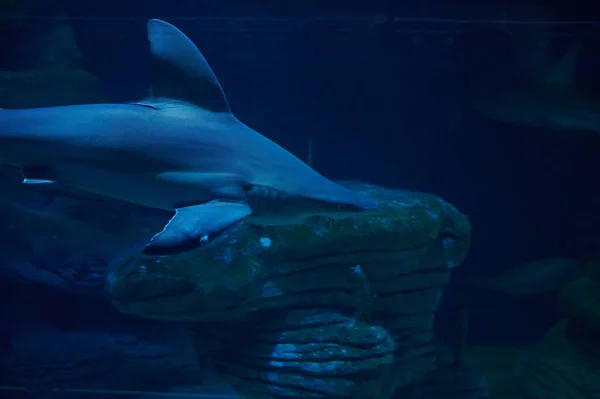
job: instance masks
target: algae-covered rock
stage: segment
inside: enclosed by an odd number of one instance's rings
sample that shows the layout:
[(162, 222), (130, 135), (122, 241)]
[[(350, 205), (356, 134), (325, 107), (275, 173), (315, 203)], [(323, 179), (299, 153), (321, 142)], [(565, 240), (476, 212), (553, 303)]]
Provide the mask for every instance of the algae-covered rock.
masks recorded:
[(310, 397), (361, 397), (359, 392), (367, 387), (370, 395), (376, 394), (380, 387), (376, 383), (382, 375), (392, 369), (395, 359), (396, 344), (389, 331), (382, 327), (357, 322), (332, 310), (297, 309), (284, 313), (276, 312), (264, 312), (242, 323), (236, 323), (235, 328), (227, 324), (201, 323), (193, 325), (192, 332), (197, 350), (205, 356), (210, 355), (215, 366), (226, 379), (250, 397), (298, 397), (298, 392), (311, 393)]
[(487, 380), (477, 368), (462, 365), (458, 367), (454, 366), (443, 365), (427, 375), (424, 380), (396, 394), (394, 398), (403, 399), (487, 399), (491, 398)]
[(570, 325), (596, 332), (598, 335), (600, 332), (600, 263), (597, 261), (585, 262), (582, 268), (581, 275), (564, 286), (560, 292), (558, 299), (559, 307), (568, 320)]
[(287, 226), (265, 227), (239, 223), (203, 249), (167, 258), (151, 259), (133, 259), (112, 272), (108, 291), (115, 306), (123, 312), (151, 318), (191, 321), (229, 321), (239, 319), (250, 312), (269, 309), (284, 309), (290, 306), (353, 308), (358, 312), (365, 301), (377, 297), (376, 305), (369, 309), (372, 316), (380, 314), (412, 313), (425, 302), (437, 303), (437, 295), (431, 296), (429, 291), (438, 291), (447, 281), (447, 269), (459, 264), (465, 256), (469, 246), (470, 226), (466, 218), (453, 207), (433, 195), (379, 188), (371, 185), (347, 184), (368, 194), (380, 202), (378, 211), (362, 213), (344, 220), (328, 220), (316, 218), (311, 226)]
[(431, 344), (433, 317), (451, 268), (461, 263), (469, 248), (470, 226), (466, 218), (453, 207), (433, 195), (386, 189), (367, 184), (345, 183), (350, 188), (364, 192), (379, 201), (380, 209), (343, 220), (314, 219), (310, 225), (262, 227), (240, 222), (203, 249), (167, 258), (150, 259), (133, 257), (110, 272), (107, 282), (107, 291), (114, 305), (123, 312), (150, 318), (192, 322), (191, 333), (201, 359), (210, 359), (216, 371), (245, 396), (267, 398), (390, 398), (397, 389), (423, 377), (435, 368), (435, 350)]
[(523, 397), (530, 399), (561, 399), (600, 398), (600, 357), (592, 353), (586, 348), (581, 346), (569, 337), (566, 322), (561, 322), (550, 330), (539, 345), (520, 361), (515, 373), (518, 385)]
[(600, 282), (589, 276), (584, 275), (574, 280), (565, 286), (561, 291), (559, 295), (559, 305), (562, 311), (570, 322), (579, 326), (584, 326), (589, 329), (600, 333)]
[(597, 262), (588, 262), (583, 265), (581, 275), (566, 284), (559, 293), (558, 300), (559, 307), (566, 318), (550, 330), (539, 345), (520, 361), (516, 371), (518, 386), (525, 397), (533, 399), (555, 399), (600, 398), (600, 281)]

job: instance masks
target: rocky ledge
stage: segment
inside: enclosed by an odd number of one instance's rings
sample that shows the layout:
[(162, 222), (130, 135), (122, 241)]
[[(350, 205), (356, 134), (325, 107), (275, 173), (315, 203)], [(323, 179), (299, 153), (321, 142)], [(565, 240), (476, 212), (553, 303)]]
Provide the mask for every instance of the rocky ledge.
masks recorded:
[(433, 316), (451, 269), (462, 262), (470, 245), (470, 224), (464, 215), (434, 195), (387, 189), (360, 183), (344, 183), (347, 187), (364, 192), (379, 201), (380, 209), (343, 220), (314, 219), (309, 226), (260, 227), (241, 222), (201, 250), (167, 258), (153, 259), (132, 257), (108, 272), (107, 291), (112, 302), (121, 312), (153, 319), (190, 322), (190, 330), (200, 357), (209, 359), (216, 370), (243, 394), (267, 397), (387, 397), (398, 388), (423, 376), (435, 368), (435, 352), (431, 344)]

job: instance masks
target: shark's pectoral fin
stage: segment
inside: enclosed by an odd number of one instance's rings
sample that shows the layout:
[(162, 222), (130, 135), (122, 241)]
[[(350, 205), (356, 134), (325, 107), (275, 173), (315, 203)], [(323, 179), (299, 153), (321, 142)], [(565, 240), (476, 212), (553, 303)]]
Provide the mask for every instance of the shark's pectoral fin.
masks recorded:
[(180, 253), (200, 247), (208, 243), (216, 236), (237, 222), (250, 215), (252, 211), (248, 204), (237, 202), (229, 202), (216, 200), (203, 204), (176, 209), (176, 213), (160, 233), (156, 234), (146, 246), (143, 251), (143, 255), (162, 256)]
[(22, 169), (23, 180), (22, 183), (25, 184), (52, 184), (56, 182), (53, 178), (51, 170), (41, 167), (26, 167)]
[(37, 179), (33, 179), (23, 178), (22, 184), (54, 184), (55, 182), (51, 180)]
[(163, 20), (153, 19), (147, 23), (148, 37), (152, 57), (151, 98), (145, 100), (140, 104), (160, 108), (162, 104), (172, 101), (185, 101), (215, 112), (230, 112), (230, 108), (222, 88), (210, 66), (202, 54), (190, 39), (177, 28)]

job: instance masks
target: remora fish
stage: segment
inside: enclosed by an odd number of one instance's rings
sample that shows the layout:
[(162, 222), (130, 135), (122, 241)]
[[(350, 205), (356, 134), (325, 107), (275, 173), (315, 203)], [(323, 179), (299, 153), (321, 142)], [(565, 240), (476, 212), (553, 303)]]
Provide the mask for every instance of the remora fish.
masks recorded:
[(62, 183), (89, 192), (153, 208), (177, 211), (164, 229), (153, 237), (143, 250), (146, 255), (167, 255), (193, 249), (211, 241), (215, 236), (242, 219), (246, 219), (251, 223), (273, 225), (299, 223), (314, 215), (341, 218), (378, 207), (377, 202), (365, 195), (342, 187), (325, 178), (287, 151), (241, 122), (233, 115), (219, 82), (204, 57), (189, 38), (169, 23), (153, 18), (147, 25), (152, 61), (151, 97), (137, 103), (123, 104), (95, 104), (16, 110), (0, 110), (0, 162), (21, 168), (25, 183)]
[(528, 127), (540, 128), (555, 131), (588, 131), (600, 133), (600, 99), (577, 88), (574, 83), (574, 75), (577, 57), (582, 45), (576, 43), (570, 49), (556, 64), (546, 70), (543, 76), (525, 84), (503, 87), (498, 90), (480, 90), (475, 96), (472, 102), (473, 108), (485, 116), (498, 121)]

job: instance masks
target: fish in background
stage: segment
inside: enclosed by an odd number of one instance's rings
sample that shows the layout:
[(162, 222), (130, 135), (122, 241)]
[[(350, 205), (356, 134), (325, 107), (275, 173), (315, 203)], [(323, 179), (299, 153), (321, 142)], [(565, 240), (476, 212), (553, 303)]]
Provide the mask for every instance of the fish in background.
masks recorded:
[(481, 90), (476, 94), (472, 104), (473, 108), (485, 116), (498, 121), (522, 126), (545, 129), (555, 131), (588, 131), (600, 133), (600, 98), (585, 92), (575, 87), (573, 75), (577, 56), (581, 48), (581, 44), (575, 43), (568, 51), (547, 73), (542, 79), (530, 85), (519, 85), (511, 87), (502, 88), (496, 91)]
[(551, 20), (545, 10), (526, 10), (526, 14), (519, 19), (530, 20), (537, 23), (504, 28), (511, 38), (512, 57), (510, 69), (504, 77), (497, 77), (502, 83), (484, 85), (475, 89), (471, 101), (471, 108), (488, 118), (501, 122), (520, 126), (545, 129), (557, 132), (564, 131), (587, 131), (600, 133), (600, 95), (586, 91), (576, 85), (575, 78), (577, 63), (582, 47), (582, 43), (574, 42), (558, 60), (552, 61), (552, 43), (550, 37), (549, 24), (544, 24), (543, 20)]
[(466, 284), (481, 289), (494, 291), (516, 296), (542, 294), (556, 292), (566, 283), (577, 276), (582, 271), (582, 263), (576, 259), (557, 257), (549, 257), (523, 263), (516, 267), (503, 271), (498, 274), (487, 277), (475, 277), (465, 280)]

